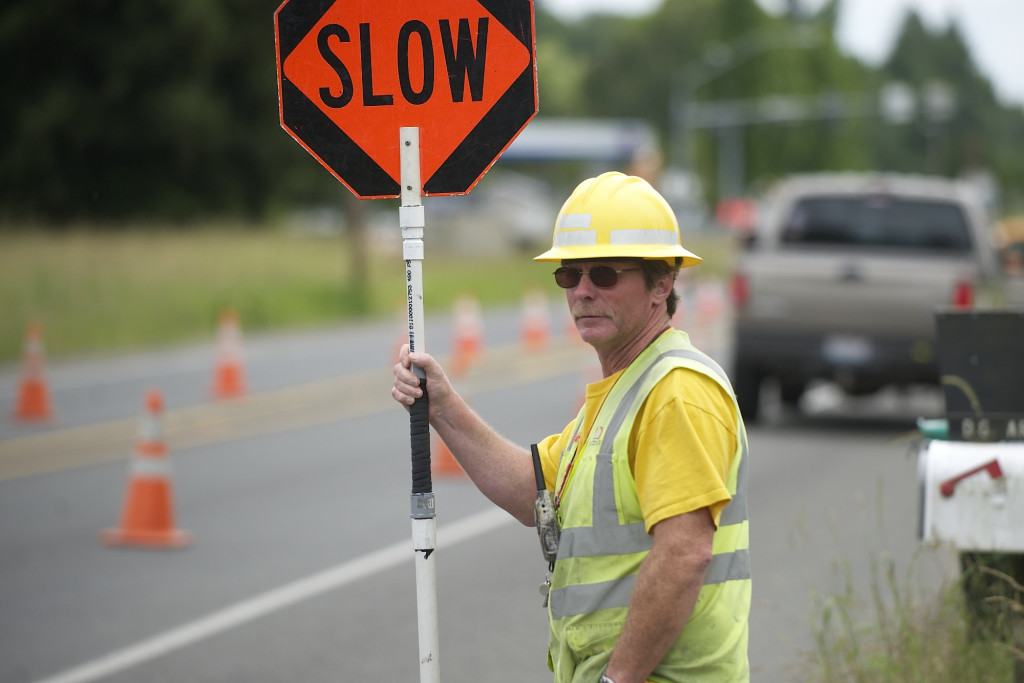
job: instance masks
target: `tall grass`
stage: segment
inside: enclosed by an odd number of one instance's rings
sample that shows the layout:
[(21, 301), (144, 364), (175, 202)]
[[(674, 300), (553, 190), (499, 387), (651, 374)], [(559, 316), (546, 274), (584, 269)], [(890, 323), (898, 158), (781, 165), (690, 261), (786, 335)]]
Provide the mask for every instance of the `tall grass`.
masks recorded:
[[(325, 237), (279, 229), (216, 225), (173, 228), (98, 230), (87, 226), (58, 232), (0, 227), (0, 363), (12, 362), (21, 356), (25, 326), (30, 319), (43, 325), (47, 353), (53, 357), (170, 345), (209, 338), (221, 310), (235, 309), (246, 332), (336, 323), (361, 318), (398, 315), (405, 297), (404, 270), (399, 238), (372, 242), (356, 262), (345, 235)], [(473, 255), (431, 248), (428, 242), (424, 274), (425, 306), (430, 311), (449, 310), (458, 294), (472, 291), (484, 305), (514, 303), (534, 284), (556, 294), (548, 264), (535, 264), (527, 253)], [(696, 247), (708, 256), (704, 273), (722, 273), (728, 258), (728, 249), (714, 240)]]
[[(1024, 589), (1008, 575), (986, 568), (977, 570), (1006, 584), (1010, 591), (995, 590), (1003, 595), (981, 596), (965, 588), (975, 577), (969, 568), (961, 581), (948, 584), (938, 595), (924, 600), (913, 592), (913, 579), (901, 583), (892, 563), (883, 557), (874, 562), (871, 602), (867, 608), (855, 597), (849, 577), (842, 594), (817, 598), (820, 620), (815, 629), (816, 649), (815, 674), (811, 679), (823, 683), (876, 683), (918, 681), (933, 683), (1001, 683), (1014, 680), (1014, 671), (1024, 672), (1024, 653), (1014, 633), (1021, 625)], [(1004, 609), (988, 611), (983, 621), (978, 621), (977, 612), (969, 603), (975, 600), (988, 601), (997, 600)]]
[(43, 325), (49, 355), (116, 350), (174, 343), (207, 334), (222, 308), (234, 308), (247, 328), (256, 329), (314, 322), (333, 314), (335, 320), (352, 312), (352, 293), (342, 274), (342, 261), (336, 251), (321, 241), (289, 239), (283, 234), (234, 230), (173, 231), (169, 229), (112, 233), (79, 230), (62, 234), (34, 232), (5, 236), (0, 241), (0, 303), (5, 321), (0, 336), (0, 357), (11, 359), (19, 350), (21, 329), (27, 319), (38, 319)]

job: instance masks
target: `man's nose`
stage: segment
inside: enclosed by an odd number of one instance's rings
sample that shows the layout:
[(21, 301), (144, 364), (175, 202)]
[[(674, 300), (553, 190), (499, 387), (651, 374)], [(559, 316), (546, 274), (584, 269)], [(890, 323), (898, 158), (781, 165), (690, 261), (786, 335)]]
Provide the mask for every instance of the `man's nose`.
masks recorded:
[(594, 284), (590, 277), (589, 272), (583, 272), (580, 280), (576, 287), (572, 289), (576, 295), (579, 296), (591, 297), (598, 288)]

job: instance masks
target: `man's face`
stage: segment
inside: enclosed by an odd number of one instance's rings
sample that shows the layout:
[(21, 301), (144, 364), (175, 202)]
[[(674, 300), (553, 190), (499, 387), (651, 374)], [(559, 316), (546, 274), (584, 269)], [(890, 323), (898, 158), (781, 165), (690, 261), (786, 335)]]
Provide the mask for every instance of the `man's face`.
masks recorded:
[(646, 288), (639, 262), (631, 259), (611, 260), (601, 259), (597, 260), (566, 260), (562, 265), (587, 271), (594, 267), (605, 266), (621, 271), (614, 286), (606, 288), (597, 287), (587, 273), (583, 275), (578, 285), (566, 290), (567, 301), (576, 326), (582, 339), (600, 351), (612, 351), (624, 347), (638, 335), (658, 312), (664, 301), (664, 295), (659, 301), (656, 288), (650, 291)]

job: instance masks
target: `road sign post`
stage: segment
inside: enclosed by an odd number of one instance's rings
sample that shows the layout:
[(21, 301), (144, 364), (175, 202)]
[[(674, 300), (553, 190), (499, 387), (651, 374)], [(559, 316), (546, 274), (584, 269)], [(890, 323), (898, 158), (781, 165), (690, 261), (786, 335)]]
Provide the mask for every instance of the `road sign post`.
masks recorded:
[[(410, 408), (410, 430), (412, 481), (410, 507), (417, 593), (417, 606), (420, 664), (420, 679), (422, 683), (437, 683), (439, 679), (439, 639), (437, 614), (435, 549), (436, 545), (436, 526), (435, 503), (431, 477), (429, 419), (429, 406), (425, 375), (420, 368), (414, 367), (424, 393)], [(423, 327), (423, 288), (422, 277), (425, 219), (420, 190), (420, 161), (419, 128), (407, 127), (400, 130), (402, 191), (400, 213), (400, 223), (403, 239), (403, 256), (405, 260), (409, 342), (410, 350), (425, 351)]]
[[(400, 198), (399, 220), (402, 233), (410, 349), (424, 352), (423, 326), (424, 196), (468, 193), (538, 110), (532, 0), (449, 0), (427, 3), (414, 0), (285, 0), (274, 15), (281, 126), (331, 173), (360, 198)], [(411, 518), (416, 577), (421, 683), (439, 683), (435, 504), (431, 481), (429, 411), (425, 374), (415, 367), (425, 394), (409, 409), (412, 464)]]

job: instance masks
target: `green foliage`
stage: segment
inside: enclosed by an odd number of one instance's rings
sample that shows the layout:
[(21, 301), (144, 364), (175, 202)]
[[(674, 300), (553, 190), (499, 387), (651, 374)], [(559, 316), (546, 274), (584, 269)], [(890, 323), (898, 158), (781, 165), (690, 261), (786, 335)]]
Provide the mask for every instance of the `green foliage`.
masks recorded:
[(584, 101), (582, 89), (582, 82), (588, 68), (582, 57), (570, 53), (562, 41), (538, 37), (536, 49), (537, 55), (538, 71), (544, 74), (544, 78), (539, 80), (538, 97), (542, 105), (541, 112), (546, 116), (578, 116), (583, 114), (581, 106)]
[[(1006, 212), (1024, 203), (1024, 162), (1011, 144), (1024, 137), (1024, 110), (999, 104), (987, 79), (980, 75), (956, 24), (933, 34), (912, 13), (908, 15), (889, 61), (877, 69), (842, 53), (834, 38), (839, 1), (828, 2), (814, 15), (771, 16), (752, 0), (705, 0), (686, 2), (667, 0), (651, 16), (632, 19), (591, 16), (565, 28), (563, 40), (573, 62), (591, 65), (582, 82), (585, 99), (572, 114), (646, 119), (659, 126), (667, 148), (673, 137), (672, 98), (679, 97), (686, 78), (699, 82), (688, 95), (692, 102), (749, 102), (778, 94), (809, 98), (829, 96), (836, 104), (818, 119), (747, 126), (743, 132), (743, 182), (749, 192), (777, 176), (795, 172), (823, 170), (879, 170), (960, 175), (984, 168), (993, 172), (1002, 185)], [(955, 96), (951, 112), (938, 117), (921, 106), (907, 122), (886, 122), (879, 114), (879, 95), (883, 86), (896, 81), (904, 82), (917, 97), (927, 98), (937, 82)], [(700, 131), (690, 136), (691, 157), (712, 202), (723, 189), (718, 187), (721, 142), (715, 131)], [(820, 37), (817, 45), (758, 44), (758, 38), (814, 31)], [(714, 67), (722, 58), (734, 60), (723, 68)]]
[[(149, 0), (138, 4), (101, 0), (54, 0), (42, 3), (7, 3), (0, 11), (0, 54), (5, 64), (6, 98), (0, 121), (0, 220), (26, 219), (63, 225), (74, 220), (176, 222), (223, 217), (245, 220), (278, 216), (298, 206), (341, 205), (346, 191), (279, 127), (272, 17), (281, 0)], [(810, 17), (794, 10), (782, 17), (766, 13), (755, 0), (665, 0), (652, 15), (630, 18), (596, 14), (565, 23), (537, 6), (536, 30), (541, 106), (544, 115), (639, 118), (652, 122), (661, 133), (665, 148), (679, 135), (671, 114), (687, 74), (713, 75), (689, 93), (693, 102), (750, 101), (774, 95), (810, 96), (836, 93), (850, 99), (873, 97), (884, 83), (899, 80), (920, 93), (939, 80), (956, 96), (952, 111), (938, 119), (919, 110), (907, 123), (885, 123), (877, 116), (840, 114), (801, 122), (751, 125), (743, 129), (743, 184), (748, 190), (775, 176), (798, 171), (850, 168), (934, 172), (952, 176), (980, 168), (991, 168), (1004, 190), (1007, 210), (1024, 206), (1024, 108), (1000, 105), (988, 80), (978, 72), (957, 25), (933, 33), (914, 13), (908, 14), (890, 58), (878, 69), (843, 54), (833, 40), (839, 0), (830, 1)], [(712, 201), (719, 191), (719, 141), (712, 130), (692, 134), (692, 158)], [(774, 46), (739, 54), (757, 35), (793, 33), (811, 28), (821, 36), (817, 46)], [(730, 47), (736, 60), (723, 69), (707, 60), (724, 56)]]
[[(272, 15), (278, 1), (227, 0), (215, 3), (198, 0), (150, 0), (139, 4), (103, 0), (56, 0), (44, 3), (8, 3), (0, 13), (0, 53), (7, 65), (7, 105), (0, 110), (0, 129), (5, 137), (0, 148), (0, 214), (59, 221), (77, 218), (182, 220), (204, 215), (260, 215), (299, 183), (336, 189), (334, 182), (304, 172), (301, 148), (291, 142), (278, 126)], [(290, 165), (290, 178), (277, 174)]]

